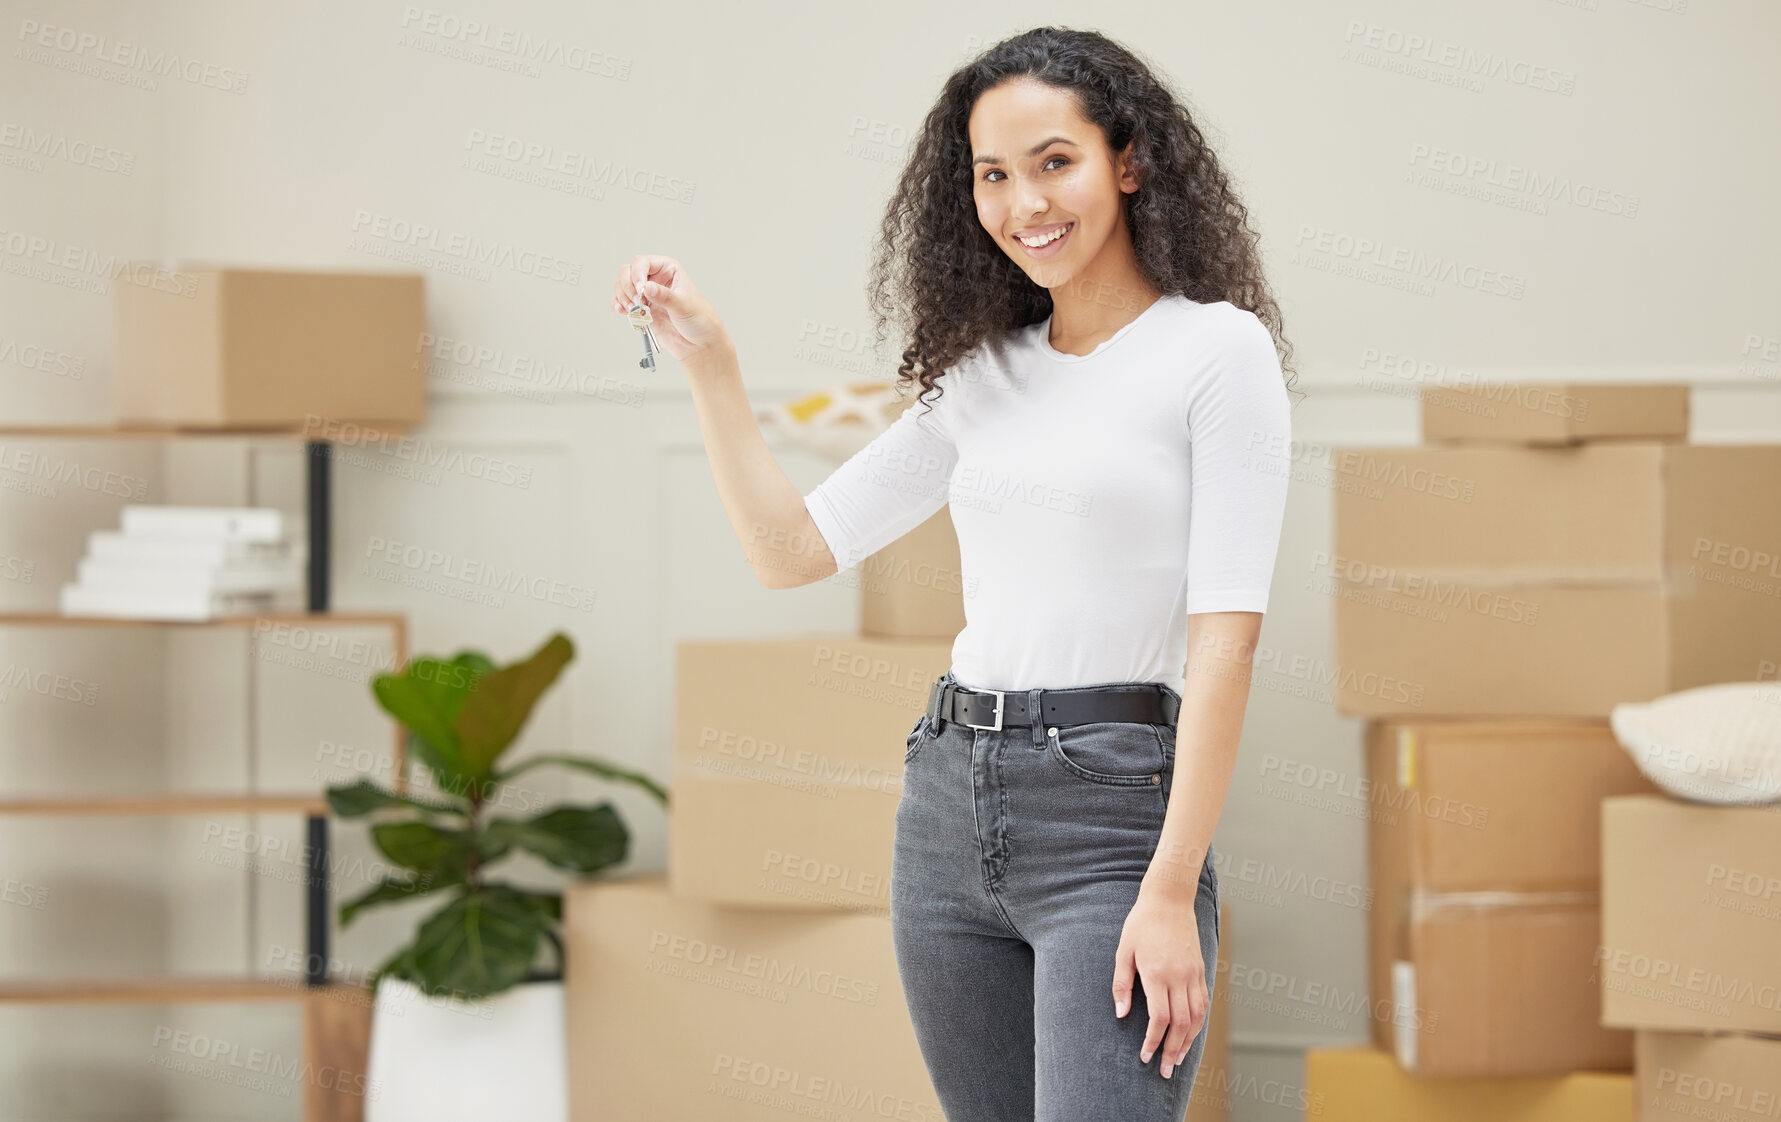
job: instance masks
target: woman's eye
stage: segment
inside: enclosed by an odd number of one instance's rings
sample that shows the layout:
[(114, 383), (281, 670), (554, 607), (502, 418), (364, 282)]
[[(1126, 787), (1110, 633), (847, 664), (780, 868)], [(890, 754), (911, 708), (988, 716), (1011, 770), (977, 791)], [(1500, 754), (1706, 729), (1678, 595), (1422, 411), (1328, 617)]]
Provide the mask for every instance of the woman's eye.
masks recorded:
[[(1050, 170), (1050, 165), (1055, 161), (1060, 161), (1066, 164), (1069, 162), (1068, 158), (1062, 155), (1058, 155), (1047, 158), (1041, 170)], [(998, 181), (990, 177), (1001, 175), (1005, 177), (1005, 173), (995, 169), (991, 169), (984, 174), (983, 179), (987, 182), (995, 182)]]

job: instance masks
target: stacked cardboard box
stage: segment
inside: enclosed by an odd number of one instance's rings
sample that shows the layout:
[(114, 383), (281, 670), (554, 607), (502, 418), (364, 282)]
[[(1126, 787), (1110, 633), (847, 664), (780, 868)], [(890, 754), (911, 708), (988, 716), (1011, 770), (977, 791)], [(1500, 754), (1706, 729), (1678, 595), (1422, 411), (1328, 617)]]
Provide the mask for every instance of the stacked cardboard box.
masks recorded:
[(1374, 1021), (1376, 1042), (1393, 1051), (1406, 1070), (1433, 1076), (1529, 1074), (1630, 1067), (1632, 1034), (1600, 1027), (1598, 991), (1591, 977), (1599, 925), (1598, 805), (1604, 796), (1653, 790), (1603, 724), (1581, 721), (1531, 720), (1419, 721), (1379, 720), (1367, 726), (1369, 857), (1375, 904), (1371, 912), (1371, 975), (1375, 1003), (1389, 994), (1394, 1018)]
[(1628, 1122), (1632, 1115), (1633, 1079), (1628, 1073), (1580, 1071), (1559, 1075), (1429, 1079), (1407, 1074), (1385, 1053), (1372, 1047), (1311, 1049), (1306, 1054), (1305, 1117), (1320, 1122), (1608, 1122)]
[[(779, 1119), (790, 1113), (938, 1119), (942, 1117), (904, 1002), (888, 920), (891, 859), (906, 740), (928, 703), (930, 684), (950, 667), (952, 642), (963, 623), (963, 587), (949, 511), (944, 511), (857, 567), (863, 611), (860, 633), (680, 643), (677, 653), (677, 713), (666, 875), (608, 879), (573, 886), (566, 897), (568, 1026), (574, 1118)], [(1196, 1087), (1230, 1086), (1228, 993), (1220, 990)], [(1196, 1094), (1188, 1122), (1221, 1122), (1228, 1118), (1229, 1094)]]
[[(1603, 894), (1598, 826), (1604, 799), (1652, 794), (1606, 725), (1613, 705), (1699, 684), (1749, 678), (1781, 624), (1781, 599), (1750, 596), (1740, 567), (1755, 550), (1781, 554), (1781, 510), (1762, 498), (1781, 472), (1781, 447), (1689, 446), (1686, 386), (1484, 386), (1424, 393), (1424, 447), (1336, 452), (1335, 542), (1326, 585), (1335, 599), (1340, 711), (1366, 719), (1369, 843), (1375, 892), (1370, 951), (1375, 1005), (1389, 995), (1392, 1018), (1375, 1023), (1378, 1054), (1323, 1054), (1318, 1071), (1386, 1097), (1435, 1096), (1405, 1110), (1428, 1119), (1475, 1117), (1482, 1077), (1512, 1096), (1569, 1072), (1631, 1068), (1634, 1034), (1602, 1016), (1596, 976)], [(1630, 1089), (1590, 1100), (1599, 1117), (1630, 1117)], [(1378, 1067), (1386, 1051), (1398, 1061), (1392, 1073)]]
[(1637, 1116), (1640, 1120), (1714, 1118), (1729, 1122), (1781, 1117), (1781, 808), (1719, 806), (1689, 803), (1659, 795), (1608, 798), (1602, 812), (1603, 918), (1597, 965), (1603, 1023), (1636, 1031)]
[[(1781, 505), (1773, 501), (1775, 479), (1781, 478), (1781, 445), (1694, 445), (1665, 440), (1614, 438), (1598, 429), (1587, 440), (1555, 446), (1524, 445), (1526, 430), (1504, 423), (1501, 439), (1407, 448), (1343, 449), (1334, 453), (1337, 526), (1326, 582), (1335, 598), (1341, 710), (1356, 715), (1605, 717), (1615, 705), (1699, 685), (1751, 679), (1781, 633), (1781, 596), (1759, 594), (1781, 542)], [(1569, 409), (1613, 416), (1619, 395), (1648, 388), (1602, 386)], [(1425, 429), (1438, 430), (1443, 407), (1424, 401)], [(1686, 415), (1678, 411), (1667, 427), (1686, 431)]]

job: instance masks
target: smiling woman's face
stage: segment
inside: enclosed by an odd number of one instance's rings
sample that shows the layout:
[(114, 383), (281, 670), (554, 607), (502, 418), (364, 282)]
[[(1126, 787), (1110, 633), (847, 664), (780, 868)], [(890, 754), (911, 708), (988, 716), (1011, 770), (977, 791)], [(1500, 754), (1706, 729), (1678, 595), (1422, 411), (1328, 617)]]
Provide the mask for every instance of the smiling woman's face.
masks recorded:
[(974, 197), (981, 225), (1036, 284), (1052, 290), (1079, 276), (1123, 226), (1122, 195), (1137, 189), (1137, 181), (1108, 147), (1100, 128), (1083, 116), (1072, 93), (1032, 80), (1009, 80), (981, 94), (967, 122), (973, 160)]

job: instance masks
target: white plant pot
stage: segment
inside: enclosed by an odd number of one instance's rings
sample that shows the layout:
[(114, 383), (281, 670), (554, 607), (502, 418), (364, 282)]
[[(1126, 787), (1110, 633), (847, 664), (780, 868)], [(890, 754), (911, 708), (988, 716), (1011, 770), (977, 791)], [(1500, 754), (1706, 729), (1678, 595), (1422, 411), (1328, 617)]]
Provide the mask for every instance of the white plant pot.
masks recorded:
[(428, 997), (407, 980), (387, 977), (378, 986), (370, 1031), (364, 1122), (488, 1122), (489, 1118), (532, 1122), (568, 1122), (564, 996), (561, 980), (524, 982), (487, 999), (472, 1001)]

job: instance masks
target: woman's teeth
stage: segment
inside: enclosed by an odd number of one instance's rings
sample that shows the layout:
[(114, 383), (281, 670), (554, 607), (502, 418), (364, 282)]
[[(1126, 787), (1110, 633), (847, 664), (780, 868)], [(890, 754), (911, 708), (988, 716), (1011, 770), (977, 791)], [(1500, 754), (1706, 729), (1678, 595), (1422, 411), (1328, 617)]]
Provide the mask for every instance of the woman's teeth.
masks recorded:
[(1017, 239), (1030, 248), (1039, 248), (1060, 238), (1072, 228), (1073, 222), (1058, 228), (1051, 233), (1030, 238), (1017, 236)]

